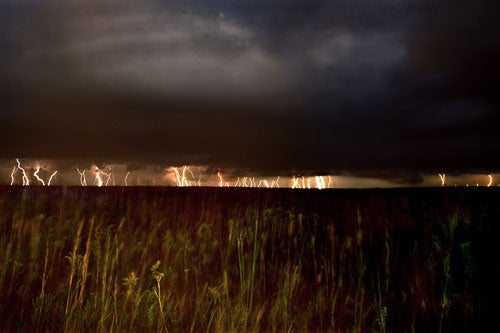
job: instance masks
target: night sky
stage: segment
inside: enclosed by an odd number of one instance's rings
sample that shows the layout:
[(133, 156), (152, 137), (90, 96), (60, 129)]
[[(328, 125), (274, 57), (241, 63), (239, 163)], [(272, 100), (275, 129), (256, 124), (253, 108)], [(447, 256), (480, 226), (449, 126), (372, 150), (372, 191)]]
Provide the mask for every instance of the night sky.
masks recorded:
[(89, 163), (124, 163), (131, 166), (154, 164), (167, 166), (190, 164), (246, 171), (261, 175), (300, 174), (348, 174), (393, 179), (410, 184), (419, 184), (424, 173), (494, 173), (500, 171), (500, 54), (499, 1), (431, 0), (354, 0), (332, 1), (296, 0), (245, 0), (113, 1), (109, 0), (57, 1), (1, 0), (0, 8), (0, 159), (49, 159), (68, 166)]

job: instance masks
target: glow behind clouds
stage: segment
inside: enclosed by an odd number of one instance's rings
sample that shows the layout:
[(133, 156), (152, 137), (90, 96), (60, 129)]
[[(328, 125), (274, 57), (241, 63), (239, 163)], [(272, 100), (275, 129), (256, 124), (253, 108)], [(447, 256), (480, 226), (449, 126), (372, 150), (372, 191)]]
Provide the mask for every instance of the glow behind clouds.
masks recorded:
[(123, 164), (111, 164), (98, 167), (94, 165), (86, 167), (75, 167), (67, 169), (55, 170), (50, 166), (51, 162), (45, 161), (43, 169), (40, 167), (40, 163), (21, 159), (18, 167), (16, 160), (14, 170), (10, 169), (6, 164), (0, 169), (0, 185), (69, 185), (92, 186), (165, 186), (192, 187), (202, 186), (221, 187), (242, 187), (314, 189), (351, 188), (371, 188), (378, 187), (383, 188), (417, 186), (498, 186), (500, 181), (500, 175), (496, 174), (490, 175), (483, 174), (469, 175), (446, 175), (444, 185), (442, 175), (444, 174), (422, 175), (422, 182), (418, 184), (413, 184), (396, 181), (396, 176), (392, 181), (378, 178), (359, 177), (347, 174), (327, 175), (289, 175), (261, 176), (254, 174), (245, 174), (237, 170), (216, 170), (202, 166), (186, 166), (174, 167), (148, 166), (129, 170), (128, 166)]

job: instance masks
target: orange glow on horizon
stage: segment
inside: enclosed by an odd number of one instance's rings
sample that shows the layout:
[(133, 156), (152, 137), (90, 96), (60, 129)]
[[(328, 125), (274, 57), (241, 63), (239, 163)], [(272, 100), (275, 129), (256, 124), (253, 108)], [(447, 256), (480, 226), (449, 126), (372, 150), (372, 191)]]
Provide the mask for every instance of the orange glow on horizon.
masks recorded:
[[(320, 175), (313, 175), (291, 174), (287, 176), (266, 175), (262, 176), (241, 173), (236, 169), (214, 169), (208, 166), (200, 165), (186, 165), (163, 168), (157, 165), (147, 165), (132, 172), (127, 170), (128, 166), (124, 164), (109, 164), (98, 167), (95, 164), (84, 169), (80, 167), (73, 167), (72, 171), (76, 169), (77, 173), (73, 174), (67, 170), (49, 171), (46, 166), (48, 162), (42, 163), (19, 158), (14, 160), (16, 165), (4, 169), (3, 174), (9, 178), (4, 179), (4, 184), (11, 185), (21, 184), (25, 186), (30, 185), (77, 185), (86, 186), (90, 185), (99, 186), (167, 186), (190, 187), (194, 186), (219, 187), (277, 188), (306, 189), (359, 188), (375, 188), (451, 186), (463, 186), (490, 187), (494, 186), (499, 174), (449, 174), (441, 173), (437, 174), (440, 181), (438, 186), (436, 174), (422, 174), (422, 181), (414, 184), (403, 184), (396, 179), (357, 176), (347, 173), (335, 176), (326, 174)], [(91, 180), (87, 179), (89, 174), (93, 174)]]

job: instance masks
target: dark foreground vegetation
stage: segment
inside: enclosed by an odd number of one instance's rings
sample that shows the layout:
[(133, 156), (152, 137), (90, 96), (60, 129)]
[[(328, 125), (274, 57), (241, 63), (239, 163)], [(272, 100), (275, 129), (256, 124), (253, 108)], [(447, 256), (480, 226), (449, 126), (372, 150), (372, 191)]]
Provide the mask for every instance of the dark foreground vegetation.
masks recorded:
[(497, 306), (500, 300), (500, 188), (449, 188), (303, 191), (284, 189), (180, 188), (0, 187), (0, 329), (6, 331), (24, 330), (115, 331), (230, 331), (239, 330), (365, 332), (440, 332), (487, 331), (488, 326), (498, 327)]

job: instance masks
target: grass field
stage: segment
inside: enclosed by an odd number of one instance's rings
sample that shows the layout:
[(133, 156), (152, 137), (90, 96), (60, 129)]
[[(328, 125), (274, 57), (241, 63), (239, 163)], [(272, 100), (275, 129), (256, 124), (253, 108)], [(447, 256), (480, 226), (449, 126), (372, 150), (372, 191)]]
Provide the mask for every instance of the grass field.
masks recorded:
[(498, 327), (497, 308), (500, 301), (500, 188), (425, 188), (353, 190), (301, 190), (279, 189), (122, 187), (38, 187), (0, 186), (0, 330), (5, 331), (25, 330), (30, 331), (249, 331), (414, 332), (474, 332), (484, 330), (491, 324)]

